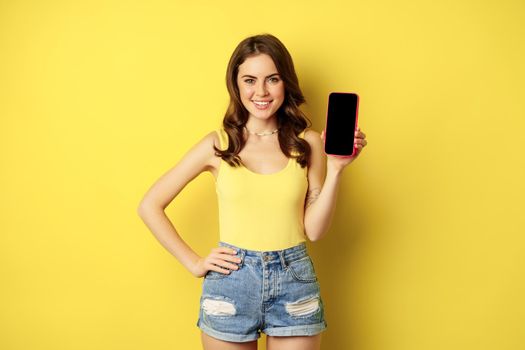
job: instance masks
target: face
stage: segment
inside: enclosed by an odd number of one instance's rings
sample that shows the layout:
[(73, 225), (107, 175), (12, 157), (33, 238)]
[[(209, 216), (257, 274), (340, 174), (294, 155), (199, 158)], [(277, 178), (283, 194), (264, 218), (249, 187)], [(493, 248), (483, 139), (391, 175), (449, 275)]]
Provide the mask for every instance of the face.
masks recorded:
[(271, 57), (265, 54), (260, 54), (248, 58), (239, 66), (237, 80), (241, 101), (250, 114), (250, 118), (267, 119), (275, 115), (275, 114), (284, 101), (285, 93), (284, 83), (279, 74)]

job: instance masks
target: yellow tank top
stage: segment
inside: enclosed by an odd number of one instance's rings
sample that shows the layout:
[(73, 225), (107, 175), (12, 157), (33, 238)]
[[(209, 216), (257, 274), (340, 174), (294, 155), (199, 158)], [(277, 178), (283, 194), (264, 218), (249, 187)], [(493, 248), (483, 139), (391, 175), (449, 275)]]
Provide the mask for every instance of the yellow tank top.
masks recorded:
[[(308, 186), (307, 173), (307, 167), (302, 168), (295, 158), (289, 158), (286, 167), (277, 172), (269, 174), (263, 174), (255, 173), (243, 166), (233, 167), (221, 159), (220, 165), (216, 181), (216, 192), (218, 197), (220, 240), (227, 243), (249, 250), (263, 251), (282, 250), (296, 245), (304, 241), (306, 237), (304, 231), (304, 203)], [(228, 145), (228, 137), (223, 128), (217, 130), (219, 136), (221, 149), (226, 149)], [(305, 136), (303, 131), (298, 137)]]

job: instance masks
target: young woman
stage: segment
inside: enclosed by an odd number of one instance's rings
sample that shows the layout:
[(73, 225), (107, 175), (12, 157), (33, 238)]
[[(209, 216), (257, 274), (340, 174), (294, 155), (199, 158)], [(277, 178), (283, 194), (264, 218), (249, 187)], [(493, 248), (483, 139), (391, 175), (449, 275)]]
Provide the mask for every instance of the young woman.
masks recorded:
[[(204, 350), (256, 349), (260, 332), (267, 334), (267, 347), (271, 350), (319, 350), (321, 333), (326, 327), (320, 289), (312, 262), (305, 245), (306, 239), (317, 241), (326, 233), (334, 212), (337, 192), (343, 169), (357, 157), (366, 144), (365, 135), (358, 129), (355, 135), (356, 156), (350, 158), (328, 157), (323, 153), (324, 135), (309, 129), (310, 123), (299, 107), (305, 100), (300, 89), (291, 56), (283, 44), (275, 36), (264, 34), (246, 38), (237, 46), (229, 61), (226, 78), (230, 102), (221, 128), (206, 135), (171, 169), (152, 186), (141, 201), (138, 211), (145, 223), (165, 248), (172, 254), (196, 277), (204, 277), (198, 322)], [(210, 171), (215, 178), (219, 207), (220, 242), (206, 257), (200, 257), (182, 239), (163, 211), (187, 184), (204, 171)]]

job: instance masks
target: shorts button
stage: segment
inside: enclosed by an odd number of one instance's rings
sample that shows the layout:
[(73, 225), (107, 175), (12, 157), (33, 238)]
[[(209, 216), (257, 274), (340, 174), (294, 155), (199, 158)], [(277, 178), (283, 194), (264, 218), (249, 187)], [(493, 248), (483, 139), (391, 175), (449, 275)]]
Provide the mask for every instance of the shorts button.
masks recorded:
[(263, 260), (267, 262), (268, 261), (270, 260), (270, 256), (266, 255), (263, 257)]

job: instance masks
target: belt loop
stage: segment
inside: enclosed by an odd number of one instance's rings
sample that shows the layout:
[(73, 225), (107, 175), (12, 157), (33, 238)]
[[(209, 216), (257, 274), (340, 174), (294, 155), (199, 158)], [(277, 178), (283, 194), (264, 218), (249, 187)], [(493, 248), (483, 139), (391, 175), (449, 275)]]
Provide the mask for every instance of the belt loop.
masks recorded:
[(239, 253), (240, 253), (239, 257), (241, 260), (239, 264), (238, 264), (240, 269), (242, 267), (244, 263), (244, 259), (246, 254), (246, 250), (244, 249), (240, 249), (239, 247)]
[(284, 251), (282, 250), (278, 252), (280, 258), (281, 264), (283, 269), (286, 269), (287, 267), (286, 260), (284, 256)]

